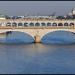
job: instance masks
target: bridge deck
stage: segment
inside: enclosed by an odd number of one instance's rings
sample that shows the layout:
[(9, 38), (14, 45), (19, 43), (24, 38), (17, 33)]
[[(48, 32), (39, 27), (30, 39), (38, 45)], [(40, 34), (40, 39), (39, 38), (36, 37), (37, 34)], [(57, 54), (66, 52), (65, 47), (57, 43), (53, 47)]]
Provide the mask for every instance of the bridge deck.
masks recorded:
[(72, 26), (57, 26), (59, 27), (56, 26), (52, 26), (54, 27), (50, 26), (42, 26), (38, 27), (40, 26), (32, 27), (34, 26), (30, 27), (7, 27), (3, 26), (5, 27), (0, 27), (0, 29), (75, 29), (75, 25), (74, 27)]

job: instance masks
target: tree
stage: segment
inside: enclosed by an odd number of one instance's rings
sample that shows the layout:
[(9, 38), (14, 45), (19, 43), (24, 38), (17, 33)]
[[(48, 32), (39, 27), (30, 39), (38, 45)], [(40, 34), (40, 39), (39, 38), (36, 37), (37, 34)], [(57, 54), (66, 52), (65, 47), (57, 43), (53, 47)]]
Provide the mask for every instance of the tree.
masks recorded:
[(57, 16), (56, 19), (65, 19), (65, 17), (63, 16)]

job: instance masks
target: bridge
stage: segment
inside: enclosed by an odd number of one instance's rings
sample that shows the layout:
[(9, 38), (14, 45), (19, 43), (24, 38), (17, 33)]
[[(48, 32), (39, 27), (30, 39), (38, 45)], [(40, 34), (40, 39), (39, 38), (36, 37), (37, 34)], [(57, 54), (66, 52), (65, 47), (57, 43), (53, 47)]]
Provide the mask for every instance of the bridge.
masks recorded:
[(37, 43), (41, 42), (41, 40), (43, 37), (44, 36), (48, 33), (60, 30), (64, 31), (68, 31), (74, 33), (75, 33), (75, 20), (37, 20), (23, 19), (19, 20), (21, 19), (16, 20), (18, 19), (14, 20), (9, 20), (11, 19), (7, 20), (0, 20), (0, 33), (1, 35), (5, 35), (6, 36), (6, 34), (4, 34), (4, 33), (12, 31), (17, 31), (25, 33), (31, 36), (35, 41)]

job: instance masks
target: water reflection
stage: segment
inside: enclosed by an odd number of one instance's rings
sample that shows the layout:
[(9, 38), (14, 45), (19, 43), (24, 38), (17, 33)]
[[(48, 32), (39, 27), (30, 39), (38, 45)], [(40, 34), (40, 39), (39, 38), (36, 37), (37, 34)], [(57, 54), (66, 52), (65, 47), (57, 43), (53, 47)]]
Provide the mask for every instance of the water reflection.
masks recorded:
[(75, 71), (75, 45), (50, 45), (36, 44), (22, 45), (24, 44), (20, 45), (7, 45), (3, 44), (5, 45), (0, 44), (0, 73), (5, 73), (9, 74), (9, 73), (13, 74), (11, 73), (18, 74), (42, 74), (44, 73), (45, 75), (45, 73), (49, 74), (56, 73), (54, 74), (58, 73), (60, 74), (67, 73), (65, 74), (73, 73), (74, 75)]

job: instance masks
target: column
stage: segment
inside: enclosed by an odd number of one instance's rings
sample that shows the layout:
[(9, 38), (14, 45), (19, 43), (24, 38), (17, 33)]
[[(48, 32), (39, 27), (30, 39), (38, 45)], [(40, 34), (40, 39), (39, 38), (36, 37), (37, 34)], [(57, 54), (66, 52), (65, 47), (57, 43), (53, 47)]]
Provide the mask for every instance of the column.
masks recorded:
[(39, 35), (36, 35), (35, 37), (34, 35), (35, 43), (40, 43), (41, 41), (41, 39)]

